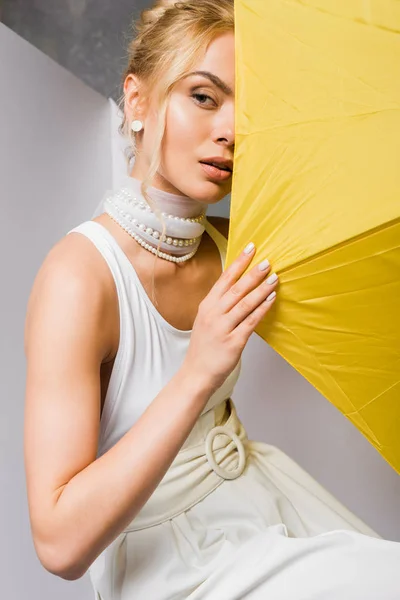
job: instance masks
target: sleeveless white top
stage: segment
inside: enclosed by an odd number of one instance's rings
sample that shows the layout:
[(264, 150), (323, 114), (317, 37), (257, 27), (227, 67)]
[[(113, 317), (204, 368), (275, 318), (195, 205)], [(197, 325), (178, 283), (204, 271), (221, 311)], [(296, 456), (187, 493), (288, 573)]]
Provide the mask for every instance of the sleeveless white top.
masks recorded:
[[(133, 266), (111, 233), (99, 223), (87, 220), (67, 233), (78, 232), (89, 238), (105, 259), (114, 279), (118, 296), (120, 319), (120, 340), (104, 404), (101, 420), (97, 458), (106, 452), (121, 439), (141, 416), (152, 401), (178, 371), (182, 364), (188, 349), (192, 330), (179, 330), (166, 321), (157, 310), (147, 294)], [(210, 398), (202, 413), (203, 414), (230, 397), (240, 373), (241, 361), (237, 365), (222, 385)], [(217, 245), (221, 256), (222, 269), (224, 269), (227, 245), (227, 239), (206, 219), (205, 226), (207, 232)]]

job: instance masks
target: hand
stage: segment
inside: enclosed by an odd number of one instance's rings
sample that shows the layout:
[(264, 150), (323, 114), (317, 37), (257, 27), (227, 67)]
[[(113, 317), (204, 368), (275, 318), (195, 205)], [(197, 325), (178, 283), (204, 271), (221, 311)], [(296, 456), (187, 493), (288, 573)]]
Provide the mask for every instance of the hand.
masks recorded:
[(276, 296), (274, 291), (278, 284), (278, 279), (275, 273), (269, 276), (270, 266), (263, 270), (259, 269), (258, 264), (242, 277), (252, 259), (255, 251), (254, 246), (250, 253), (243, 252), (221, 275), (208, 294), (199, 305), (198, 312), (194, 323), (189, 346), (184, 362), (184, 368), (194, 371), (198, 377), (200, 372), (214, 390), (220, 387), (239, 361), (243, 350), (252, 332), (274, 303)]

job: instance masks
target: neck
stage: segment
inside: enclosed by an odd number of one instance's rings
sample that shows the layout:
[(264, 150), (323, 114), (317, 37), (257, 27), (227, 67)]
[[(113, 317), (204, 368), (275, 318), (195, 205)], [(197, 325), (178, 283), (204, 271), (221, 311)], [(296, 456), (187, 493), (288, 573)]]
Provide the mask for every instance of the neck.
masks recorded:
[[(141, 180), (127, 175), (121, 183), (121, 188), (115, 192), (111, 192), (105, 200), (105, 211), (139, 243), (145, 248), (163, 258), (177, 262), (188, 260), (195, 254), (200, 244), (205, 227), (207, 205), (186, 196), (171, 193), (151, 186), (147, 188), (146, 193), (155, 204), (161, 215), (162, 221), (145, 199), (141, 190)], [(163, 221), (166, 227), (163, 234)], [(159, 247), (161, 252), (155, 251)]]
[[(192, 218), (197, 217), (206, 211), (208, 206), (187, 196), (168, 192), (152, 186), (149, 186), (146, 191), (150, 198), (154, 200), (160, 211), (177, 217), (188, 218)], [(127, 175), (123, 182), (133, 193), (142, 198), (146, 202), (141, 191), (141, 185), (142, 181), (136, 178)]]

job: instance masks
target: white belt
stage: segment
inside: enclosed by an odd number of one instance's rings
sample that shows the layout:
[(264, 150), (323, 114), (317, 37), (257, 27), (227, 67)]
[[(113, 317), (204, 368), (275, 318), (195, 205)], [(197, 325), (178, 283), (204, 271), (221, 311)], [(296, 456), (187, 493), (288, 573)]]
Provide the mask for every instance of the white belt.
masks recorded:
[(248, 440), (246, 432), (236, 413), (236, 409), (231, 398), (200, 416), (190, 435), (170, 466), (164, 477), (146, 503), (124, 532), (136, 531), (154, 526), (174, 517), (198, 503), (227, 479), (235, 479), (242, 474), (246, 466), (247, 453), (246, 448)]

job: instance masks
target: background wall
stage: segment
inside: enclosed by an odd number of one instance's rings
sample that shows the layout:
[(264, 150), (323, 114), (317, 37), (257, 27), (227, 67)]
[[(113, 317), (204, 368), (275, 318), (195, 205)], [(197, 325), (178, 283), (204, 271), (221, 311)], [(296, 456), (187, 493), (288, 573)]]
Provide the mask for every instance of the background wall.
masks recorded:
[(120, 76), (125, 65), (126, 43), (131, 34), (130, 26), (132, 19), (151, 2), (145, 0), (72, 0), (0, 0), (0, 20), (17, 33), (105, 96), (117, 100), (120, 93)]
[(23, 459), (23, 429), (25, 378), (25, 361), (23, 341), (26, 304), (34, 278), (48, 251), (70, 229), (89, 218), (99, 197), (112, 183), (112, 171), (109, 102), (6, 27), (0, 23), (0, 132), (0, 189), (2, 234), (0, 240), (1, 295), (0, 304), (0, 562), (1, 599), (7, 600), (71, 600), (91, 600), (93, 593), (88, 576), (77, 582), (67, 582), (46, 572), (38, 560), (32, 543), (27, 505)]

